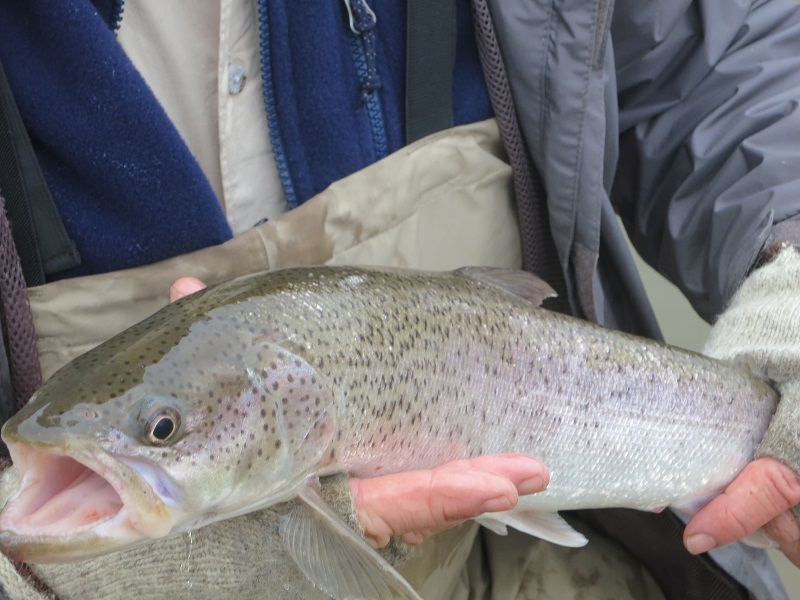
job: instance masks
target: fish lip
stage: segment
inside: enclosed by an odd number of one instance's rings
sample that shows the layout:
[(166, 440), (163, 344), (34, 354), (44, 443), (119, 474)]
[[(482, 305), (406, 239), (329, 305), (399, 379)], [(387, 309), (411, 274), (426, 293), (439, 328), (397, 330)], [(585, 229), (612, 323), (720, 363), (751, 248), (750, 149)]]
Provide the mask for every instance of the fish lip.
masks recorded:
[(109, 455), (120, 463), (124, 465), (150, 486), (159, 501), (166, 505), (179, 506), (183, 495), (178, 487), (166, 473), (154, 462), (145, 458), (110, 453)]
[[(20, 486), (9, 498), (0, 515), (0, 548), (13, 559), (34, 562), (60, 562), (93, 556), (115, 549), (131, 546), (145, 538), (166, 536), (164, 524), (154, 526), (154, 521), (163, 521), (163, 502), (158, 498), (149, 498), (154, 505), (143, 511), (137, 508), (135, 486), (149, 488), (148, 482), (129, 466), (105, 452), (98, 453), (87, 449), (42, 448), (29, 444), (9, 444), (12, 459), (21, 476)], [(88, 513), (85, 517), (80, 510), (81, 500), (73, 499), (70, 505), (69, 493), (73, 486), (83, 484), (83, 479), (102, 492), (105, 503), (90, 504)], [(85, 489), (74, 492), (84, 499), (88, 497)], [(93, 517), (93, 507), (97, 507), (98, 515)]]

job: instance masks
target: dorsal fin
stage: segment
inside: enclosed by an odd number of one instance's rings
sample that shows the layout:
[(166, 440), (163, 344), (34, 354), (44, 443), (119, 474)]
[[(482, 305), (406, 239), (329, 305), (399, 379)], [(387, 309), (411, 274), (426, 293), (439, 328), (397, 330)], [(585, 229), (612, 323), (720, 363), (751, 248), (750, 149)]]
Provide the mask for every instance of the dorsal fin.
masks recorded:
[(526, 271), (493, 267), (463, 267), (457, 271), (466, 276), (477, 280), (483, 283), (496, 286), (531, 302), (534, 306), (538, 306), (547, 298), (557, 296), (556, 292), (542, 279)]

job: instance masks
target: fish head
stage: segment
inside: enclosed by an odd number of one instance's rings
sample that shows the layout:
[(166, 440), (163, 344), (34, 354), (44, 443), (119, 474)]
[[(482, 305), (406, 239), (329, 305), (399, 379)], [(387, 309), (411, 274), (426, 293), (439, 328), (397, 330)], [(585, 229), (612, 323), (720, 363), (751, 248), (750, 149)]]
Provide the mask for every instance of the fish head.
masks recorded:
[(33, 562), (61, 562), (95, 556), (255, 510), (293, 497), (324, 456), (334, 434), (333, 395), (328, 380), (297, 353), (278, 330), (245, 326), (230, 315), (242, 311), (210, 311), (186, 324), (180, 312), (166, 309), (174, 318), (147, 320), (68, 364), (43, 385), (26, 407), (5, 425), (2, 433), (22, 483), (0, 514), (0, 546), (11, 558)]

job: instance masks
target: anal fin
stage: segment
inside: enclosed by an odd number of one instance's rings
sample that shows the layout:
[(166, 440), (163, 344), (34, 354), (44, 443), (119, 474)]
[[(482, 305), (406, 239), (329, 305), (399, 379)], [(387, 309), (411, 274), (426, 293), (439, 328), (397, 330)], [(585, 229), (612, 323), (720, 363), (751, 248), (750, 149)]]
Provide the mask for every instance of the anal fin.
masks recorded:
[(507, 533), (506, 527), (509, 526), (522, 532), (562, 546), (573, 547), (580, 547), (589, 543), (586, 537), (574, 529), (561, 517), (555, 512), (543, 512), (531, 510), (513, 510), (484, 515), (476, 520), (482, 525), (503, 536)]

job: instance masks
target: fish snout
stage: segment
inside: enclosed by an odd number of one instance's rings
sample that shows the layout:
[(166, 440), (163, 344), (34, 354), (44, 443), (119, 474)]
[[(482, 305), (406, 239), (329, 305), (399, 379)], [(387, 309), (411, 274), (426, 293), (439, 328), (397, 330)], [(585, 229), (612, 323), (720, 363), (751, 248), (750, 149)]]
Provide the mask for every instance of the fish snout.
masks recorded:
[(32, 417), (19, 413), (7, 421), (2, 428), (2, 439), (8, 446), (16, 443), (36, 445), (42, 447), (49, 446), (57, 447), (72, 443), (77, 438), (94, 437), (97, 431), (106, 429), (103, 418), (99, 411), (91, 405), (85, 404), (77, 406), (65, 411), (46, 407), (41, 409)]

